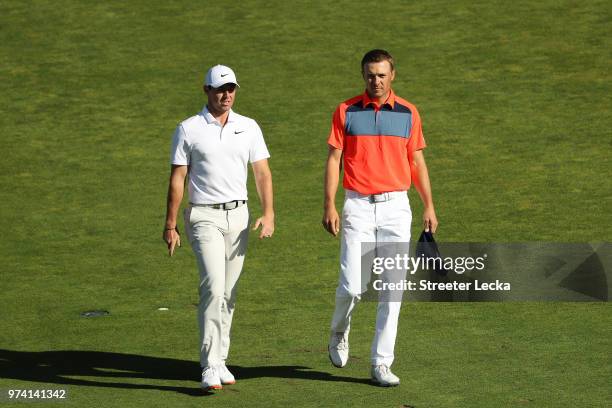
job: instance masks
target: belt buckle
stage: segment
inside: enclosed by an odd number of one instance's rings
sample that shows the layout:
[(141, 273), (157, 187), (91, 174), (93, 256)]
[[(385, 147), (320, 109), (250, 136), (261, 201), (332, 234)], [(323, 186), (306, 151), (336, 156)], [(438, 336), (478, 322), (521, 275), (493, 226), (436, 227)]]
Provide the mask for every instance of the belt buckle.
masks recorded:
[(233, 201), (225, 203), (222, 205), (224, 210), (232, 210), (237, 208), (238, 206), (238, 201), (236, 200)]
[(389, 200), (388, 195), (387, 193), (382, 193), (378, 194), (373, 194), (369, 196), (370, 200), (370, 203), (375, 203), (384, 202)]

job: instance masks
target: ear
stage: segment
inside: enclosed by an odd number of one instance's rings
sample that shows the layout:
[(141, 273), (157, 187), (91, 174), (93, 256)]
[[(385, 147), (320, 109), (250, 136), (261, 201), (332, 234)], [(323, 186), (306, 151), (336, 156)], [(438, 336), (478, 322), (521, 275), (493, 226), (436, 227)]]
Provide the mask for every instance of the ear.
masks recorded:
[(391, 73), (390, 77), (391, 81), (393, 81), (395, 77), (395, 70), (392, 70)]

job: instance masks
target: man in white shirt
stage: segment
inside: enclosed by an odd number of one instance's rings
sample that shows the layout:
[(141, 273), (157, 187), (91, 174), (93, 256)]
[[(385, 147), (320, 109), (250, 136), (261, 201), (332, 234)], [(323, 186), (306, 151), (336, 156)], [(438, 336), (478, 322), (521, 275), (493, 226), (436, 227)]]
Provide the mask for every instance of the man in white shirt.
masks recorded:
[(168, 193), (166, 221), (163, 236), (171, 257), (181, 240), (177, 226), (177, 215), (183, 197), (185, 180), (188, 175), (189, 206), (184, 211), (185, 229), (197, 261), (200, 277), (198, 316), (200, 335), (200, 362), (202, 369), (202, 387), (206, 390), (221, 389), (223, 384), (232, 384), (236, 381), (225, 365), (230, 345), (230, 331), (236, 296), (236, 288), (245, 256), (249, 229), (249, 214), (247, 206), (247, 164), (251, 163), (263, 213), (255, 222), (253, 230), (262, 227), (258, 238), (270, 238), (274, 231), (273, 191), (271, 173), (267, 161), (269, 154), (260, 129), (254, 120), (238, 114), (232, 110), (238, 84), (235, 74), (228, 66), (216, 65), (207, 72), (204, 87), (208, 102), (200, 113), (181, 122), (174, 133), (171, 152), (171, 170)]

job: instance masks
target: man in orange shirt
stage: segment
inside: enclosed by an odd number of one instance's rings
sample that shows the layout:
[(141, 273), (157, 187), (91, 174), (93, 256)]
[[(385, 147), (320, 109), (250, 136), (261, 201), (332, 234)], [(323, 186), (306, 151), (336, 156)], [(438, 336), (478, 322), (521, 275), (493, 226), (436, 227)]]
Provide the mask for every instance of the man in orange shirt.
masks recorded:
[[(335, 367), (345, 367), (349, 355), (348, 338), (352, 312), (369, 282), (362, 278), (361, 261), (361, 244), (365, 242), (376, 243), (376, 247), (386, 242), (409, 242), (412, 216), (407, 191), (413, 181), (424, 205), (423, 221), (425, 229), (435, 232), (438, 224), (434, 208), (428, 172), (422, 150), (426, 146), (422, 133), (420, 116), (415, 106), (396, 95), (390, 87), (395, 75), (393, 58), (387, 51), (378, 49), (367, 52), (360, 63), (366, 87), (365, 92), (340, 104), (334, 113), (331, 132), (328, 139), (329, 151), (326, 167), (323, 227), (335, 237), (340, 231), (340, 218), (335, 206), (341, 163), (344, 169), (343, 185), (346, 193), (342, 216), (340, 275), (328, 349), (331, 362)], [(376, 328), (371, 351), (371, 378), (379, 385), (390, 386), (399, 385), (399, 378), (390, 371), (394, 356), (394, 348), (401, 301), (378, 301)]]

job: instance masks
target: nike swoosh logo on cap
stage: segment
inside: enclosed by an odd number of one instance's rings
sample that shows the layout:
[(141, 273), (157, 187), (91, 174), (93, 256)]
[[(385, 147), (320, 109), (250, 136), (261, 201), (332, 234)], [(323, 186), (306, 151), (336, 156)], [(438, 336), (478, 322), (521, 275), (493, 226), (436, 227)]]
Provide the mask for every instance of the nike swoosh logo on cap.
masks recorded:
[(226, 74), (222, 74), (219, 76), (224, 77), (230, 74), (227, 73)]

